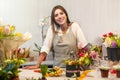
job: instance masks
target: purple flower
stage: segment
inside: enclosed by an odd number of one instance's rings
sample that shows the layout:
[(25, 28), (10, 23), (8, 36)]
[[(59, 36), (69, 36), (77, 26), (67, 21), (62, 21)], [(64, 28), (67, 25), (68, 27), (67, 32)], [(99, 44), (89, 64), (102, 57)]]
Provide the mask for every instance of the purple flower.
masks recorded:
[(113, 41), (111, 45), (112, 48), (116, 48), (117, 44), (116, 41)]

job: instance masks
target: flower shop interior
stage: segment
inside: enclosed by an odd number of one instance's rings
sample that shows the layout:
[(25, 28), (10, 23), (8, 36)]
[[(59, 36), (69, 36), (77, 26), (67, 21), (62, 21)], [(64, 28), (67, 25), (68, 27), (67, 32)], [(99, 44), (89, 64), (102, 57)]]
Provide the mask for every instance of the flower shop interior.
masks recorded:
[[(120, 78), (120, 61), (119, 63), (120, 57), (120, 0), (0, 0), (0, 79), (5, 80), (16, 80), (14, 79), (10, 79), (11, 75), (14, 77), (13, 75), (17, 76), (20, 78), (17, 80), (97, 80), (95, 79), (102, 80), (104, 79), (109, 80), (119, 80)], [(79, 70), (73, 70), (73, 74), (71, 73), (74, 76), (70, 77), (66, 75), (67, 68), (61, 68), (57, 66), (53, 67), (54, 58), (53, 57), (53, 53), (51, 52), (47, 55), (46, 60), (42, 62), (42, 64), (47, 66), (41, 66), (40, 69), (28, 70), (30, 69), (23, 69), (23, 67), (37, 64), (37, 59), (38, 61), (40, 51), (44, 41), (46, 34), (47, 31), (51, 23), (51, 14), (52, 8), (57, 5), (60, 5), (64, 7), (67, 11), (68, 14), (71, 21), (76, 22), (79, 24), (89, 45), (91, 53), (94, 51), (98, 52), (97, 54), (99, 54), (97, 59), (91, 60), (85, 60), (85, 62), (80, 62), (80, 64), (87, 64), (87, 66), (80, 66)], [(10, 27), (11, 32), (9, 36), (5, 40), (6, 35), (5, 35), (1, 32), (4, 26)], [(89, 55), (83, 55), (84, 51), (81, 50), (80, 57), (79, 61), (83, 61), (84, 56), (88, 56), (89, 58)], [(43, 77), (42, 71), (42, 67), (44, 69), (43, 72), (47, 69), (46, 73), (46, 77), (47, 78), (43, 79), (39, 77)], [(12, 60), (10, 59), (14, 57), (25, 58), (25, 61), (24, 59), (16, 61), (16, 60)], [(101, 74), (103, 70), (108, 70), (108, 75), (106, 76)], [(18, 71), (19, 70), (11, 72), (13, 71), (14, 64), (19, 66), (15, 67), (20, 70)], [(68, 64), (73, 61), (69, 60), (65, 62)], [(79, 71), (80, 74), (77, 75), (76, 71)], [(19, 74), (14, 73), (19, 71)], [(93, 56), (91, 54), (90, 56), (94, 57), (97, 55)], [(16, 55), (14, 56), (10, 55), (12, 54)], [(5, 74), (4, 70), (7, 70)], [(68, 69), (68, 72), (72, 72), (71, 70), (69, 71)], [(13, 40), (11, 37), (13, 37), (14, 36)], [(5, 64), (3, 63), (7, 63), (7, 65)], [(6, 78), (4, 77), (9, 76)], [(93, 55), (97, 53), (93, 52), (95, 53)], [(10, 36), (10, 41), (9, 39)], [(92, 66), (90, 65), (93, 64)]]

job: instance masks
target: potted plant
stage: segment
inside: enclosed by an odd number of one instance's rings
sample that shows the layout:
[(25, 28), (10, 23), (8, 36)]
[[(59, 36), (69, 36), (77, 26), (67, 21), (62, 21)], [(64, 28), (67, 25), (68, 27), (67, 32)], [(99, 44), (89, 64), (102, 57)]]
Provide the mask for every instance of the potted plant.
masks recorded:
[(115, 66), (112, 67), (116, 70), (116, 77), (119, 78), (120, 78), (120, 65), (117, 65)]
[(47, 80), (46, 75), (48, 68), (48, 66), (46, 65), (40, 65), (40, 69), (41, 69), (42, 76), (41, 80)]
[(120, 59), (120, 36), (117, 34), (110, 32), (109, 33), (103, 34), (103, 43), (107, 48), (107, 52), (108, 60), (113, 61), (119, 61)]
[(69, 77), (79, 77), (80, 75), (80, 69), (79, 65), (80, 67), (79, 61), (74, 59), (75, 60), (71, 59), (67, 59), (69, 60), (65, 60), (64, 62), (66, 65), (66, 76)]
[(108, 77), (109, 73), (110, 67), (106, 66), (102, 66), (99, 68), (101, 73), (101, 77), (106, 78)]

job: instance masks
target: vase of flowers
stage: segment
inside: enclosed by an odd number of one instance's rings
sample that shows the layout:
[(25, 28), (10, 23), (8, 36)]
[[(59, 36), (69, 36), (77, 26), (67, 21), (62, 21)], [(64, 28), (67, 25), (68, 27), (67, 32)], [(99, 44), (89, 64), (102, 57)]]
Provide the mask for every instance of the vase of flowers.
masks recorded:
[(79, 77), (80, 75), (80, 66), (79, 68), (80, 65), (78, 60), (74, 60), (68, 59), (69, 60), (65, 60), (66, 68), (66, 77)]
[(103, 34), (103, 43), (107, 48), (107, 50), (108, 60), (113, 61), (119, 61), (120, 59), (120, 36), (117, 34), (110, 32), (106, 34)]

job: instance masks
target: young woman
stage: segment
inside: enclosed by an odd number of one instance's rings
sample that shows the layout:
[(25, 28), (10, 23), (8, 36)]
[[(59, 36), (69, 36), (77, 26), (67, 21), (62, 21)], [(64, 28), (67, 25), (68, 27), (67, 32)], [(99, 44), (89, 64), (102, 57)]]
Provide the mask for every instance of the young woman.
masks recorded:
[(81, 45), (81, 48), (85, 47), (87, 44), (86, 40), (80, 27), (78, 23), (74, 22), (71, 22), (69, 19), (68, 15), (66, 11), (63, 6), (58, 5), (54, 7), (51, 14), (51, 25), (48, 30), (47, 33), (46, 38), (43, 45), (41, 49), (41, 55), (39, 57), (37, 64), (34, 66), (26, 66), (25, 68), (31, 69), (38, 68), (39, 66), (50, 51), (51, 49), (51, 47), (54, 53), (54, 66), (64, 67), (63, 66), (62, 61), (67, 58), (70, 58), (70, 53), (75, 54), (78, 43)]

